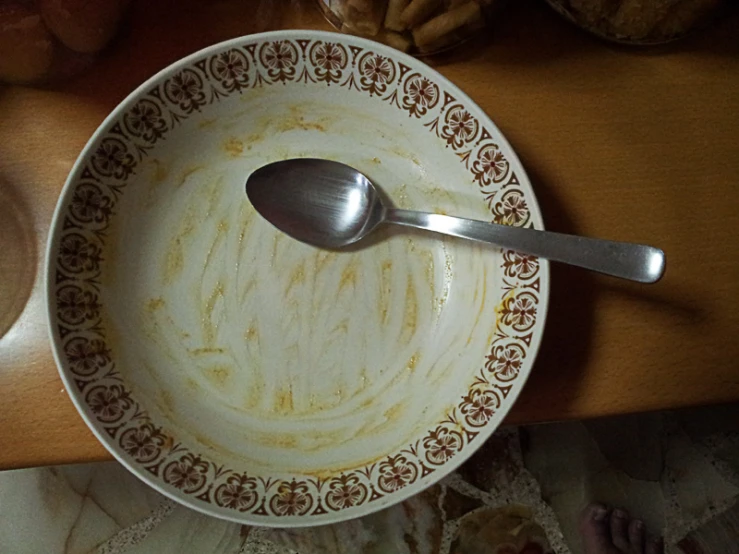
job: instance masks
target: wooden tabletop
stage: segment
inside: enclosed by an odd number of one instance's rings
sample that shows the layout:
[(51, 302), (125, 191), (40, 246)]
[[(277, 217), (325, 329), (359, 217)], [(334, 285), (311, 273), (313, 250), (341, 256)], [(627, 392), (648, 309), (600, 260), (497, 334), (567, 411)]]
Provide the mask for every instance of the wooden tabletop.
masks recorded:
[[(532, 375), (508, 422), (519, 423), (598, 416), (739, 400), (739, 106), (739, 18), (735, 12), (710, 29), (672, 46), (651, 50), (616, 47), (595, 40), (561, 20), (541, 2), (520, 1), (500, 16), (489, 37), (434, 62), (438, 70), (462, 88), (491, 116), (517, 150), (535, 188), (548, 229), (658, 245), (667, 252), (667, 276), (655, 286), (638, 285), (553, 265), (551, 303), (543, 346)], [(253, 3), (236, 0), (215, 2), (134, 2), (130, 23), (104, 57), (83, 76), (49, 88), (0, 87), (0, 334), (0, 469), (111, 458), (81, 420), (63, 388), (51, 354), (44, 313), (42, 268), (49, 223), (59, 193), (78, 153), (101, 121), (131, 90), (161, 68), (202, 47), (261, 28), (329, 28), (312, 6), (294, 2), (279, 14), (254, 13)]]

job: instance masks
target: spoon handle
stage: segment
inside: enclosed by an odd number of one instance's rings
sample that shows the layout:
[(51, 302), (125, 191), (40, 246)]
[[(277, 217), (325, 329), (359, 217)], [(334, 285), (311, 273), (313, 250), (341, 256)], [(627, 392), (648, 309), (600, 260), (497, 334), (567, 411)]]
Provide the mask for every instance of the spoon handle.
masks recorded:
[(644, 283), (654, 283), (663, 276), (665, 265), (665, 256), (663, 250), (645, 245), (589, 238), (558, 233), (503, 225), (443, 215), (396, 209), (388, 209), (385, 216), (386, 222), (413, 227), (481, 242), (491, 243), (503, 248), (580, 267), (613, 276)]

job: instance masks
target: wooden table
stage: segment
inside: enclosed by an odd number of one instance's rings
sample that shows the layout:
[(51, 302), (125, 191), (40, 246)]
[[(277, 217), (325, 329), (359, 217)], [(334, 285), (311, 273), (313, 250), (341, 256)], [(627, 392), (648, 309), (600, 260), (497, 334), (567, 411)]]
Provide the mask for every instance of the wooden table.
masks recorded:
[[(660, 245), (668, 255), (666, 278), (655, 286), (640, 286), (563, 267), (553, 266), (551, 304), (543, 347), (527, 387), (510, 415), (511, 424), (580, 418), (739, 400), (739, 201), (739, 18), (735, 12), (712, 29), (665, 49), (639, 50), (609, 46), (576, 30), (538, 1), (517, 1), (500, 19), (490, 38), (435, 62), (441, 72), (467, 92), (493, 118), (518, 151), (533, 183), (549, 229)], [(100, 122), (132, 89), (162, 67), (202, 47), (264, 27), (329, 28), (312, 6), (299, 6), (269, 18), (255, 17), (253, 3), (241, 1), (183, 2), (135, 2), (130, 24), (107, 54), (86, 75), (47, 89), (2, 87), (0, 95), (0, 334), (11, 326), (0, 340), (0, 468), (107, 459), (111, 457), (90, 433), (64, 391), (50, 351), (43, 305), (43, 256), (50, 220), (60, 189), (78, 153)]]

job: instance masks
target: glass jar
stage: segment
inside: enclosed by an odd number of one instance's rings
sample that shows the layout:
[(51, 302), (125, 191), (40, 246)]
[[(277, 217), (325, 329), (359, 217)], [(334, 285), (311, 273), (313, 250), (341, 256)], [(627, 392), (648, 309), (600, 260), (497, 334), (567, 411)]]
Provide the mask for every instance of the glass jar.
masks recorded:
[(338, 29), (345, 32), (374, 39), (405, 52), (423, 55), (435, 53), (452, 47), (471, 37), (482, 29), (494, 8), (501, 4), (500, 0), (317, 0), (327, 19)]
[(71, 76), (86, 68), (115, 35), (130, 0), (0, 0), (0, 82), (27, 84), (40, 83)]
[(677, 2), (670, 0), (621, 0), (615, 3), (611, 0), (547, 0), (552, 7), (570, 21), (597, 36), (618, 43), (641, 45), (661, 44), (681, 38), (710, 21), (722, 6), (729, 3), (724, 0), (684, 0)]

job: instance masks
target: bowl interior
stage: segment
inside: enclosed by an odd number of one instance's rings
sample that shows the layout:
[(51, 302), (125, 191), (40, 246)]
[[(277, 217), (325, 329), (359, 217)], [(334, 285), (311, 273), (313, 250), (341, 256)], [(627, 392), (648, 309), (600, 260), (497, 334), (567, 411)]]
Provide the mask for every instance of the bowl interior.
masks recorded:
[(251, 171), (269, 162), (294, 157), (316, 157), (342, 161), (366, 173), (398, 206), (486, 218), (485, 205), (465, 178), (463, 166), (428, 133), (396, 118), (391, 106), (370, 107), (362, 97), (310, 87), (280, 88), (273, 94), (247, 94), (231, 98), (188, 119), (147, 156), (122, 199), (106, 252), (102, 299), (121, 374), (150, 415), (173, 430), (190, 448), (207, 449), (213, 458), (254, 475), (294, 474), (323, 475), (363, 466), (398, 449), (440, 420), (467, 388), (484, 359), (495, 329), (497, 299), (488, 292), (500, 287), (499, 254), (470, 242), (388, 228), (349, 251), (327, 251), (301, 243), (276, 230), (253, 209), (244, 192), (244, 181)]

